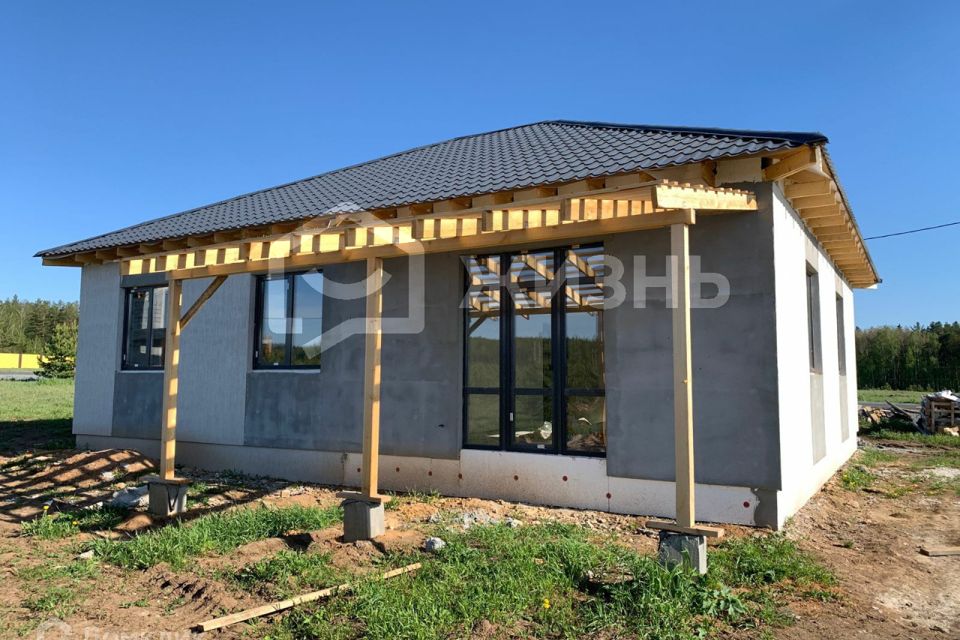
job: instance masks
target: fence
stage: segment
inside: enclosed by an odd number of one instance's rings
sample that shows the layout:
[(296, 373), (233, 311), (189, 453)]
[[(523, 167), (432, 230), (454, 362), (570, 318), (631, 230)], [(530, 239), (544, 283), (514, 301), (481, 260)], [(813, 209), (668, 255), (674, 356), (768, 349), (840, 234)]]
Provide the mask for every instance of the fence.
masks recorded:
[(40, 356), (39, 354), (0, 353), (0, 369), (35, 369), (39, 368)]

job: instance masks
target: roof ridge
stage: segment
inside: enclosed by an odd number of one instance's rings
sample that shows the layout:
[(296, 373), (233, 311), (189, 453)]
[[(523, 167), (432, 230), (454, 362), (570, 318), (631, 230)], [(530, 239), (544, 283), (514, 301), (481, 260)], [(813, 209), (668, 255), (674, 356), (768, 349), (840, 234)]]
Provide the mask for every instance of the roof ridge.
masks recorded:
[(803, 144), (818, 143), (828, 143), (828, 138), (820, 132), (794, 131), (771, 131), (712, 127), (695, 127), (662, 125), (614, 123), (598, 121), (584, 121), (559, 119), (539, 122), (533, 124), (552, 124), (583, 127), (673, 133), (688, 134), (699, 134), (715, 136), (730, 136), (777, 140), (790, 140), (797, 141), (797, 138), (809, 138)]

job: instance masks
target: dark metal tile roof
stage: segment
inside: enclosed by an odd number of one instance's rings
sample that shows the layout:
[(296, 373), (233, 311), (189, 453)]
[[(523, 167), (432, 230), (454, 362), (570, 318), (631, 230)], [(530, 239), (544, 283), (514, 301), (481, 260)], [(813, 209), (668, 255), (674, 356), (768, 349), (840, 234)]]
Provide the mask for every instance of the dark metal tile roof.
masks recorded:
[(432, 144), (276, 187), (265, 189), (37, 253), (48, 257), (274, 223), (301, 220), (328, 213), (380, 209), (617, 174), (770, 151), (827, 141), (820, 133), (771, 132), (560, 121), (546, 121)]

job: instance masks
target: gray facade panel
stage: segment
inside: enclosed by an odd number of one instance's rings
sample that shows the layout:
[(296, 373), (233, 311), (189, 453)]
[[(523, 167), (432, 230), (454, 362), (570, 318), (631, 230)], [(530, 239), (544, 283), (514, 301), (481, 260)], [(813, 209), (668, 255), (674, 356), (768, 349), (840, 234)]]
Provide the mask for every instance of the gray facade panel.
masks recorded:
[[(355, 335), (335, 343), (325, 339), (321, 360), (322, 369), (314, 371), (288, 371), (254, 370), (246, 375), (244, 445), (354, 452), (360, 450), (362, 433), (363, 335)], [(326, 338), (334, 328), (353, 319), (364, 317), (364, 299), (340, 300), (331, 298), (328, 283), (358, 283), (366, 276), (364, 262), (324, 266), (325, 291), (323, 311), (323, 325)]]
[(73, 432), (79, 434), (110, 435), (113, 423), (114, 405), (114, 375), (119, 363), (118, 346), (122, 329), (123, 293), (120, 287), (119, 267), (115, 264), (87, 265), (82, 268), (80, 314), (74, 404)]
[(163, 371), (119, 371), (114, 374), (114, 410), (112, 435), (118, 437), (159, 439), (162, 423)]
[[(246, 377), (252, 358), (252, 278), (247, 275), (230, 276), (182, 331), (178, 409), (178, 438), (188, 441), (227, 444), (243, 444), (244, 408)], [(188, 310), (213, 279), (185, 281), (183, 292), (183, 308)]]
[[(780, 488), (774, 280), (769, 189), (758, 188), (759, 213), (699, 218), (691, 230), (691, 255), (700, 256), (703, 273), (718, 272), (729, 280), (730, 298), (723, 307), (692, 310), (692, 344), (696, 481), (701, 483)], [(667, 308), (665, 288), (647, 288), (647, 308), (636, 308), (630, 300), (605, 314), (605, 353), (607, 364), (608, 442), (608, 469), (611, 476), (664, 480), (674, 480), (672, 345), (672, 310)], [(620, 259), (626, 268), (624, 280), (629, 297), (635, 290), (634, 256), (646, 256), (647, 277), (664, 276), (670, 248), (669, 229), (615, 236), (606, 242), (607, 253)], [(716, 288), (705, 287), (703, 296), (713, 297)]]
[[(460, 257), (454, 253), (425, 255), (423, 291), (424, 312), (422, 332), (410, 334), (388, 332), (384, 334), (382, 359), (383, 371), (381, 417), (381, 447), (384, 454), (456, 459), (459, 455), (461, 437), (462, 377), (462, 344), (463, 318), (460, 303), (463, 293), (463, 278)], [(415, 269), (412, 277), (407, 259), (385, 261), (385, 270), (392, 275), (384, 290), (384, 317), (402, 317), (408, 313), (410, 287), (420, 287)]]

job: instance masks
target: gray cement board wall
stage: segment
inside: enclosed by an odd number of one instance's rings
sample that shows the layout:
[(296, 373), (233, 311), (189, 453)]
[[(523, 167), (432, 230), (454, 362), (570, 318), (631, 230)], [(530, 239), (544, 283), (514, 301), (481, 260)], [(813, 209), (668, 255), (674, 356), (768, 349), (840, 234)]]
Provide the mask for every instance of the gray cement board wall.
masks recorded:
[[(252, 350), (253, 278), (247, 275), (237, 275), (229, 278), (204, 305), (183, 331), (181, 339), (180, 384), (178, 403), (178, 438), (198, 442), (229, 444), (243, 444), (244, 435), (246, 374), (250, 366)], [(184, 282), (183, 307), (188, 309), (210, 283), (211, 278)]]
[(114, 378), (114, 409), (112, 435), (122, 437), (159, 439), (162, 423), (163, 371), (125, 371), (121, 370), (111, 374)]
[[(381, 451), (385, 454), (455, 459), (459, 455), (461, 390), (461, 277), (459, 256), (439, 253), (425, 258), (424, 309), (425, 328), (417, 334), (384, 333), (382, 358)], [(321, 371), (253, 371), (247, 376), (245, 445), (359, 452), (362, 435), (363, 336), (355, 335), (323, 351)], [(408, 313), (409, 275), (405, 258), (385, 261), (385, 271), (391, 275), (384, 288), (384, 318), (403, 317)], [(347, 320), (364, 317), (364, 300), (336, 300), (327, 295), (324, 302), (324, 332), (329, 331)], [(324, 267), (325, 279), (345, 283), (360, 282), (366, 274), (363, 262)]]
[[(331, 347), (325, 347), (321, 357), (322, 368), (318, 371), (284, 371), (252, 370), (246, 378), (244, 445), (290, 448), (301, 448), (336, 451), (359, 451), (362, 432), (363, 338), (357, 334)], [(325, 291), (323, 310), (324, 332), (348, 319), (363, 317), (364, 300), (333, 300)], [(357, 282), (365, 278), (364, 263), (357, 262), (323, 267), (324, 280), (345, 283)]]
[[(780, 483), (775, 308), (770, 190), (762, 185), (752, 185), (758, 192), (759, 212), (746, 215), (700, 216), (691, 231), (691, 254), (702, 256), (702, 271), (723, 273), (730, 283), (730, 300), (718, 309), (693, 309), (692, 314), (693, 385), (696, 470), (697, 482), (777, 489)], [(672, 313), (666, 306), (666, 289), (647, 289), (647, 309), (638, 309), (630, 301), (605, 313), (605, 353), (607, 369), (608, 467), (610, 475), (645, 479), (674, 480), (672, 349)], [(624, 282), (628, 294), (635, 295), (636, 275), (632, 267), (634, 255), (646, 255), (647, 276), (664, 276), (670, 247), (669, 229), (615, 236), (606, 241), (606, 250), (625, 264)], [(704, 298), (714, 294), (704, 290)]]
[[(694, 383), (698, 482), (777, 488), (779, 473), (771, 229), (766, 191), (760, 190), (760, 213), (701, 218), (691, 232), (692, 253), (702, 256), (702, 269), (723, 273), (731, 282), (731, 298), (723, 308), (693, 311)], [(233, 275), (183, 333), (180, 439), (187, 441), (281, 448), (358, 452), (361, 440), (363, 341), (358, 335), (326, 349), (321, 372), (251, 370), (253, 295), (252, 278)], [(426, 258), (425, 329), (418, 335), (385, 335), (383, 350), (382, 452), (386, 454), (455, 459), (459, 455), (461, 434), (462, 332), (462, 273), (457, 254), (437, 254)], [(673, 480), (672, 362), (671, 311), (665, 307), (665, 289), (648, 289), (649, 308), (635, 309), (631, 303), (607, 312), (605, 320), (609, 451), (608, 466), (612, 476)], [(102, 341), (100, 361), (77, 383), (103, 385), (112, 401), (104, 403), (116, 437), (158, 438), (163, 384), (160, 372), (117, 372), (120, 336), (118, 304), (123, 305), (117, 274), (96, 286), (87, 285), (87, 315), (114, 299), (113, 337)], [(632, 255), (645, 254), (649, 275), (663, 275), (669, 247), (668, 229), (605, 238), (607, 253), (619, 257), (627, 267), (623, 282), (633, 294)], [(383, 292), (386, 318), (406, 312), (407, 279), (399, 262), (391, 259), (385, 267), (393, 276)], [(363, 300), (346, 301), (327, 298), (324, 304), (324, 329), (363, 315)], [(363, 262), (324, 267), (328, 281), (355, 282), (364, 278)], [(188, 283), (184, 303), (190, 304), (207, 282)]]
[(79, 434), (110, 435), (113, 422), (114, 402), (114, 376), (119, 360), (117, 347), (122, 329), (123, 295), (120, 285), (119, 267), (115, 264), (87, 265), (82, 268), (81, 281), (80, 314), (74, 406), (73, 432)]
[[(382, 359), (383, 368), (381, 434), (383, 452), (392, 455), (456, 459), (459, 455), (462, 430), (462, 349), (463, 318), (460, 304), (463, 294), (463, 278), (461, 261), (457, 254), (431, 254), (424, 261), (424, 329), (419, 334), (396, 334), (384, 336)], [(384, 290), (384, 317), (402, 317), (407, 314), (409, 286), (418, 286), (410, 276), (406, 259), (385, 261), (385, 270), (392, 275)]]

